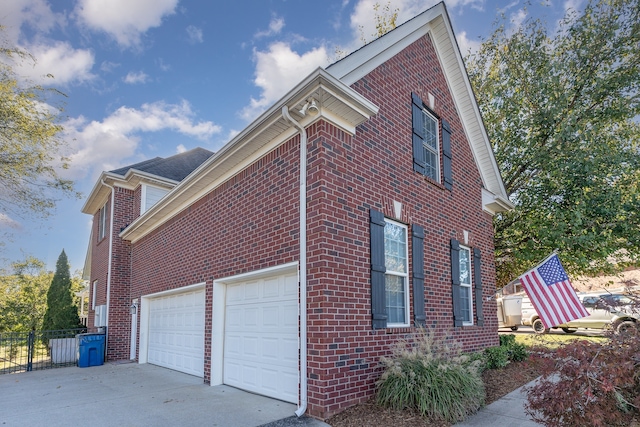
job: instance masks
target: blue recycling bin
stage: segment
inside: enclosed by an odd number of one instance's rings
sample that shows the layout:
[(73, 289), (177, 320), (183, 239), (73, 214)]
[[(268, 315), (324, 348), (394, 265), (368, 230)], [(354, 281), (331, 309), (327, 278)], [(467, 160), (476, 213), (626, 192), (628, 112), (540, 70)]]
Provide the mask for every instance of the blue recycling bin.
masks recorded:
[(86, 333), (77, 335), (78, 341), (78, 367), (82, 367), (99, 366), (104, 364), (105, 334), (99, 333)]

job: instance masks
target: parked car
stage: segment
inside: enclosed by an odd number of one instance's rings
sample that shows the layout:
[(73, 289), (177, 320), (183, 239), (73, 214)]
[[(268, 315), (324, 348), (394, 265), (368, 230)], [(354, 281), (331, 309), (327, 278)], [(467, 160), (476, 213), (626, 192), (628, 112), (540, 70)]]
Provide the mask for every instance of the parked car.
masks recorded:
[[(578, 328), (599, 329), (605, 329), (611, 327), (617, 333), (621, 333), (630, 328), (637, 328), (640, 324), (640, 302), (636, 296), (620, 294), (585, 293), (577, 295), (590, 315), (567, 323), (554, 326), (553, 329), (560, 328), (566, 333), (574, 333)], [(548, 332), (535, 309), (528, 296), (524, 296), (522, 300), (522, 325), (531, 325), (536, 333), (541, 334)]]

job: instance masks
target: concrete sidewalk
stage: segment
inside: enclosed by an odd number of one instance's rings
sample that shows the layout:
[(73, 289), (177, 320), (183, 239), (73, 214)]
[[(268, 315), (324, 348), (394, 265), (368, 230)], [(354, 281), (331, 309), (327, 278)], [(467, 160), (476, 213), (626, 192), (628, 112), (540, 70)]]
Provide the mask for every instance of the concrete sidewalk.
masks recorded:
[(295, 405), (246, 392), (227, 386), (208, 386), (200, 378), (152, 365), (131, 363), (123, 364), (107, 364), (86, 368), (71, 367), (16, 374), (0, 375), (0, 426), (46, 425), (50, 426), (89, 425), (93, 427), (110, 426), (187, 426), (250, 427), (267, 425), (272, 426), (328, 426), (323, 422), (307, 417), (298, 418), (294, 416)]
[[(498, 400), (490, 404), (483, 408), (474, 415), (462, 422), (454, 425), (453, 427), (515, 427), (537, 427), (542, 425), (529, 419), (524, 410), (524, 405), (527, 399), (522, 387), (515, 390)], [(533, 385), (535, 380), (526, 385)]]

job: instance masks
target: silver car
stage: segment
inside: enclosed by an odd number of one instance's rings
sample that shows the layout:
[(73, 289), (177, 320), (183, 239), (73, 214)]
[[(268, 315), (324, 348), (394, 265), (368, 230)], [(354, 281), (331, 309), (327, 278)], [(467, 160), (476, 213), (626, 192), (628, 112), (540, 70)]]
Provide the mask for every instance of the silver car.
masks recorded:
[[(640, 324), (640, 305), (637, 297), (623, 294), (594, 294), (577, 294), (582, 303), (590, 315), (567, 323), (554, 326), (553, 329), (560, 328), (566, 333), (574, 333), (578, 328), (599, 329), (605, 329), (611, 327), (617, 333), (621, 333), (631, 328), (637, 328)], [(522, 300), (522, 324), (531, 326), (537, 334), (544, 334), (550, 330), (545, 328), (529, 298), (525, 295)]]

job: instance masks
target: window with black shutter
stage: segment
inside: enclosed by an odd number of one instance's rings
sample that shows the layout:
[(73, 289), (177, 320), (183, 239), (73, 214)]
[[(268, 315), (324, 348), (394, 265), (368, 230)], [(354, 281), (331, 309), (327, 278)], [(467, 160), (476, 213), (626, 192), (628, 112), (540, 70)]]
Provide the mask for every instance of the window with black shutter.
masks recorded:
[[(398, 222), (385, 218), (383, 214), (372, 209), (370, 213), (371, 255), (371, 287), (372, 325), (374, 329), (390, 327), (405, 327), (410, 325), (409, 310), (409, 244), (408, 227)], [(411, 256), (413, 261), (411, 275), (413, 283), (413, 303), (415, 325), (425, 325), (424, 288), (424, 228), (414, 225), (411, 229)]]
[[(453, 189), (452, 171), (451, 128), (448, 122), (444, 119), (440, 120), (435, 114), (428, 109), (417, 94), (412, 93), (412, 131), (413, 165), (414, 170), (436, 182), (441, 183), (449, 190)], [(440, 160), (442, 156), (442, 174)], [(442, 135), (441, 140), (438, 134)]]

